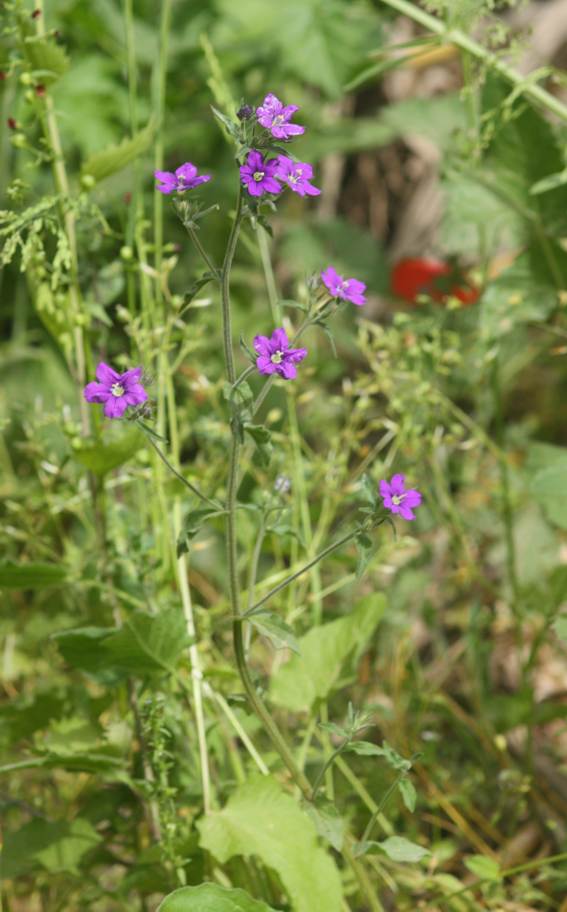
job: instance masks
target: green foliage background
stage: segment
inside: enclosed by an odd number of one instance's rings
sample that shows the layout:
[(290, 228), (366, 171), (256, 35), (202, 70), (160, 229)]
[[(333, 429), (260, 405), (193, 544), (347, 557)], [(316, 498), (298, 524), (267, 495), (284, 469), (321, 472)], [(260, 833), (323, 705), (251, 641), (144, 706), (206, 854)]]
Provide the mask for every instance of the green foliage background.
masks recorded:
[[(564, 126), (496, 72), (492, 61), (462, 53), (463, 90), (388, 103), (382, 79), (423, 43), (392, 52), (397, 3), (333, 0), (167, 2), (52, 0), (34, 8), (21, 0), (2, 9), (0, 181), (1, 194), (0, 581), (3, 874), (6, 912), (161, 910), (165, 912), (366, 911), (368, 889), (377, 909), (555, 909), (565, 896), (565, 694), (567, 476), (565, 341), (567, 202)], [(236, 338), (270, 330), (282, 311), (296, 324), (309, 276), (329, 263), (369, 284), (368, 311), (342, 310), (332, 327), (337, 358), (326, 334), (311, 332), (300, 382), (275, 387), (262, 418), (272, 444), (250, 462), (238, 495), (243, 580), (257, 561), (259, 583), (242, 594), (253, 603), (338, 535), (364, 497), (364, 485), (403, 470), (425, 495), (416, 524), (379, 529), (368, 548), (346, 548), (276, 597), (251, 630), (251, 663), (259, 685), (312, 783), (346, 737), (353, 705), (372, 720), (322, 777), (319, 800), (306, 808), (298, 799), (279, 758), (244, 701), (231, 650), (222, 516), (202, 516), (135, 427), (106, 422), (82, 404), (80, 388), (100, 359), (124, 368), (141, 362), (151, 377), (157, 429), (167, 437), (172, 460), (191, 481), (219, 496), (225, 488), (227, 442), (218, 297), (169, 201), (153, 191), (152, 168), (191, 160), (214, 178), (200, 193), (205, 206), (220, 205), (200, 222), (199, 238), (217, 263), (222, 256), (237, 188), (234, 152), (209, 105), (232, 117), (243, 99), (257, 105), (268, 91), (300, 105), (306, 133), (294, 150), (324, 178), (330, 158), (341, 155), (344, 169), (332, 217), (293, 196), (270, 219), (275, 235), (246, 226), (233, 273)], [(391, 224), (379, 238), (354, 216), (349, 184), (360, 156), (389, 149), (403, 159), (412, 135), (436, 144), (444, 209), (435, 252), (471, 263), (483, 293), (473, 308), (433, 302), (405, 308), (389, 294)], [(447, 9), (451, 27), (502, 26), (485, 3)], [(292, 480), (277, 523), (265, 520), (278, 473)], [(494, 275), (494, 254), (506, 254), (508, 266)], [(353, 838), (357, 857), (345, 862)]]

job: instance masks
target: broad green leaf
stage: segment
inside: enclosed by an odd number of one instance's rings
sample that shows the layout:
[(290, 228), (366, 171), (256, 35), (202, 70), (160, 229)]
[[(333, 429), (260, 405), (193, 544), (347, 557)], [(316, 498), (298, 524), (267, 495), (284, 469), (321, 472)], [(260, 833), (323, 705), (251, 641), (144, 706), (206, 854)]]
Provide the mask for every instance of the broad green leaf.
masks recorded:
[(144, 444), (144, 434), (137, 428), (129, 428), (125, 430), (121, 429), (120, 435), (115, 439), (105, 443), (81, 446), (73, 450), (73, 455), (75, 459), (95, 474), (102, 476), (128, 461)]
[(23, 39), (23, 52), (32, 69), (35, 80), (39, 83), (50, 85), (67, 71), (69, 64), (69, 60), (63, 48), (50, 37), (38, 37), (28, 12), (26, 13), (20, 12), (18, 15), (20, 28)]
[(125, 139), (120, 144), (93, 154), (84, 163), (81, 170), (82, 177), (90, 176), (97, 183), (110, 176), (120, 171), (149, 149), (152, 145), (156, 131), (156, 126), (154, 122), (150, 122), (147, 127), (130, 138)]
[(304, 806), (306, 811), (313, 821), (319, 835), (331, 845), (336, 851), (340, 852), (343, 846), (345, 830), (345, 823), (336, 807), (332, 802), (325, 799), (318, 799), (316, 805), (307, 802)]
[[(547, 263), (543, 261), (539, 248), (532, 248), (518, 257), (512, 265), (487, 286), (482, 297), (480, 326), (483, 336), (489, 343), (514, 329), (517, 325), (533, 321), (537, 322), (545, 320), (558, 304), (558, 291), (550, 275)], [(552, 253), (556, 258), (557, 264), (562, 273), (565, 264), (565, 254), (558, 248), (553, 248)]]
[(122, 628), (87, 627), (68, 630), (54, 635), (58, 648), (67, 662), (80, 669), (108, 681), (130, 674), (144, 675), (173, 670), (177, 657), (188, 644), (185, 621), (182, 612), (176, 608), (170, 608), (154, 616), (138, 612), (132, 615)]
[(164, 899), (158, 908), (156, 912), (276, 912), (273, 908), (260, 901), (254, 900), (244, 891), (240, 889), (228, 889), (212, 883), (204, 883), (198, 886), (184, 887), (176, 890)]
[(431, 854), (430, 851), (419, 845), (410, 841), (403, 837), (396, 836), (391, 836), (385, 840), (373, 844), (384, 852), (392, 861), (414, 863), (418, 862), (425, 857)]
[(5, 877), (12, 878), (31, 870), (40, 865), (52, 873), (68, 872), (76, 875), (80, 873), (78, 866), (83, 855), (98, 844), (102, 839), (86, 818), (79, 818), (69, 823), (65, 821), (52, 822), (36, 818), (23, 826), (19, 831), (13, 832), (5, 831), (5, 845), (2, 856), (3, 873)]
[(293, 630), (286, 622), (273, 613), (267, 612), (262, 612), (251, 617), (251, 623), (261, 634), (269, 639), (276, 649), (289, 648), (299, 655), (300, 651), (298, 642)]
[(336, 683), (346, 660), (363, 649), (384, 614), (386, 603), (383, 594), (376, 593), (361, 599), (350, 615), (312, 629), (299, 640), (300, 656), (294, 656), (285, 665), (278, 669), (272, 678), (270, 692), (273, 701), (294, 711), (309, 710), (316, 700), (325, 698), (331, 691)]
[(19, 589), (40, 589), (65, 583), (67, 574), (66, 567), (58, 564), (40, 563), (21, 563), (5, 562), (0, 564), (0, 588)]
[(473, 855), (464, 860), (465, 867), (479, 878), (496, 882), (501, 881), (501, 876), (500, 867), (498, 863), (495, 859), (481, 855)]
[(126, 623), (123, 628), (106, 640), (104, 644), (105, 650), (121, 669), (129, 670), (133, 673), (145, 674), (160, 671), (172, 671), (177, 657), (188, 644), (188, 640), (185, 621), (182, 611), (177, 608), (171, 608), (154, 615), (150, 615), (140, 612), (135, 613)]
[(528, 472), (530, 476), (530, 491), (551, 521), (563, 529), (567, 529), (567, 448), (546, 444), (535, 444), (530, 448), (528, 462)]
[(266, 777), (253, 779), (233, 793), (225, 807), (220, 811), (214, 811), (197, 823), (201, 835), (200, 844), (222, 864), (235, 856), (256, 856), (269, 868), (275, 871), (288, 895), (294, 912), (313, 912), (318, 909), (328, 912), (340, 912), (342, 892), (339, 874), (330, 856), (318, 845), (315, 827), (293, 798), (283, 792), (274, 780)]

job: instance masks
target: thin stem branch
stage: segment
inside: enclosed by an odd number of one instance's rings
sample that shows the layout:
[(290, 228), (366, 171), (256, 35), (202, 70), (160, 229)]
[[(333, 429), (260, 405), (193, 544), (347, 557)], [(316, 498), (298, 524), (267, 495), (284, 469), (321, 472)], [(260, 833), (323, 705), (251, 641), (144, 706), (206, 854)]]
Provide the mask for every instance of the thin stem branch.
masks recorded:
[(219, 278), (219, 271), (211, 258), (202, 244), (197, 231), (190, 223), (184, 224), (186, 229), (195, 247), (201, 256), (212, 275), (218, 280)]
[(223, 322), (223, 343), (228, 382), (234, 384), (236, 377), (234, 363), (234, 357), (232, 345), (232, 333), (230, 299), (230, 274), (241, 225), (242, 215), (242, 185), (239, 186), (235, 215), (228, 241), (222, 268), (221, 285), (222, 314)]
[(296, 579), (322, 560), (327, 556), (355, 537), (359, 529), (351, 530), (351, 531), (341, 538), (327, 547), (308, 562), (273, 588), (247, 611), (245, 617), (255, 614), (260, 607), (276, 594), (286, 587)]
[(514, 85), (517, 90), (567, 123), (567, 108), (560, 100), (525, 76), (515, 70), (464, 32), (458, 29), (447, 28), (444, 23), (407, 0), (381, 0), (384, 4), (413, 20), (440, 37), (448, 43), (453, 44), (482, 62), (497, 72), (508, 82)]
[(217, 503), (202, 493), (199, 489), (180, 474), (171, 463), (157, 445), (153, 439), (148, 433), (144, 431), (146, 438), (160, 459), (175, 476), (196, 496), (203, 502), (221, 512), (223, 511), (221, 505)]

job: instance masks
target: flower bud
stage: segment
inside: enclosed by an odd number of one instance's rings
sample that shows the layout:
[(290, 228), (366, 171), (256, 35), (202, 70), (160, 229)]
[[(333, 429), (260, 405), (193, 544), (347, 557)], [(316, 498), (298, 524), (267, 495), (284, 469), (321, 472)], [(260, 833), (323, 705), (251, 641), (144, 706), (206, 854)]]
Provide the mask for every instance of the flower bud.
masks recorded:
[(86, 190), (90, 190), (95, 186), (96, 182), (95, 178), (89, 174), (85, 174), (81, 176), (80, 184), (82, 188)]
[(239, 109), (236, 114), (237, 118), (241, 121), (245, 121), (249, 119), (254, 113), (254, 109), (249, 104), (243, 104)]

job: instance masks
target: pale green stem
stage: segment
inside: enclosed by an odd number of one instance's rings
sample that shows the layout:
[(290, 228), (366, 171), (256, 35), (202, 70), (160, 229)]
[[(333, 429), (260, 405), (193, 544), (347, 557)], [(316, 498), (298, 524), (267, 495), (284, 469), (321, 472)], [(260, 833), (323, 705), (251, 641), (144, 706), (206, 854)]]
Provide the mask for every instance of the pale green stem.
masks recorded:
[(529, 77), (523, 75), (515, 70), (464, 32), (458, 29), (448, 28), (444, 23), (407, 0), (380, 0), (383, 4), (410, 18), (443, 39), (447, 43), (453, 44), (482, 62), (488, 66), (517, 88), (517, 90), (567, 123), (567, 107), (557, 98), (539, 86), (529, 81)]

